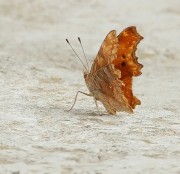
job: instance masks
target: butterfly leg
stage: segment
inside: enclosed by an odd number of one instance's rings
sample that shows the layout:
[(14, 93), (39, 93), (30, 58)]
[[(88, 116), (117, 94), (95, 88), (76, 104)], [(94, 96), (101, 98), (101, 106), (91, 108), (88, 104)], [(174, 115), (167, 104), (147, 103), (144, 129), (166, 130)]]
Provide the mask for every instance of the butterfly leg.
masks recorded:
[(76, 94), (73, 105), (72, 106), (68, 111), (72, 110), (75, 104), (79, 93), (89, 96), (93, 96), (92, 95), (81, 91), (78, 91)]
[(97, 101), (94, 97), (94, 99), (96, 106), (97, 109), (100, 116), (101, 116), (97, 102)]

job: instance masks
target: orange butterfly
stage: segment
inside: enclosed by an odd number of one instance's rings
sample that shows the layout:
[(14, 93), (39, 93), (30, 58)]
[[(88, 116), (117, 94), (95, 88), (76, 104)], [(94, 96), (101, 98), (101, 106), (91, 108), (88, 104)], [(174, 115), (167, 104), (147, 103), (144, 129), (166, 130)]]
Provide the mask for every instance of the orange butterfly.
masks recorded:
[[(98, 100), (103, 104), (108, 113), (113, 115), (120, 111), (124, 111), (129, 113), (133, 113), (135, 106), (141, 104), (140, 100), (133, 96), (132, 87), (132, 77), (141, 75), (141, 69), (144, 65), (139, 64), (135, 55), (136, 48), (138, 43), (144, 38), (137, 33), (136, 27), (132, 26), (124, 30), (117, 36), (115, 30), (110, 31), (103, 42), (90, 70), (85, 66), (77, 54), (72, 47), (67, 39), (66, 40), (80, 60), (85, 68), (84, 74), (84, 78), (87, 86), (89, 90), (90, 94), (85, 93), (80, 91), (77, 92), (74, 103), (70, 110), (74, 107), (77, 98), (78, 92), (93, 97), (95, 101), (97, 109), (100, 115), (97, 103)], [(80, 38), (78, 38), (78, 39), (82, 47)], [(82, 46), (83, 52), (84, 54), (84, 50)]]

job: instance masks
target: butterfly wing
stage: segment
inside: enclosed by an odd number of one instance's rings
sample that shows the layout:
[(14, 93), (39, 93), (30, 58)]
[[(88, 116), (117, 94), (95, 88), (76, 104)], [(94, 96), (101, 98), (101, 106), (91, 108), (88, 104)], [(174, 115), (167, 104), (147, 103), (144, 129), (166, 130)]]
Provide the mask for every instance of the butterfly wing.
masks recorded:
[(123, 81), (124, 85), (122, 88), (122, 90), (129, 103), (133, 109), (134, 109), (136, 105), (140, 105), (141, 104), (140, 100), (133, 96), (132, 87), (132, 77), (141, 75), (141, 68), (144, 66), (137, 62), (137, 58), (138, 59), (135, 54), (135, 52), (137, 48), (138, 43), (143, 39), (143, 37), (139, 35), (136, 29), (136, 27), (132, 26), (130, 27), (129, 27), (124, 30), (117, 36), (119, 45), (118, 44), (117, 58), (113, 60), (112, 64), (113, 63), (115, 67), (121, 71), (121, 80)]
[(136, 29), (136, 27), (132, 26), (130, 27), (129, 27), (124, 30), (117, 36), (118, 40), (117, 58), (113, 60), (113, 65), (114, 63), (115, 67), (121, 70), (123, 74), (122, 73), (123, 78), (125, 76), (137, 76), (141, 74), (141, 68), (144, 66), (139, 63), (138, 64), (137, 58), (135, 54), (135, 52), (139, 43), (143, 38), (143, 37), (139, 35)]
[(109, 113), (112, 114), (116, 114), (116, 112), (121, 111), (125, 111), (129, 113), (132, 113), (133, 111), (126, 98), (123, 93), (122, 89), (123, 83), (120, 79), (121, 78), (121, 74), (120, 70), (116, 69), (113, 64), (108, 64), (108, 65), (101, 68), (93, 75), (91, 74), (85, 79), (86, 81), (87, 86), (95, 98), (97, 100), (101, 101), (104, 106)]
[(101, 68), (109, 64), (115, 59), (117, 58), (118, 44), (118, 39), (116, 35), (116, 31), (114, 30), (113, 30), (109, 32), (103, 42), (95, 59), (94, 60), (94, 61), (91, 67), (90, 73), (94, 73)]
[[(89, 76), (89, 84), (87, 78), (86, 81), (87, 85), (92, 94), (96, 97), (95, 98), (101, 101), (109, 113), (113, 114), (117, 111), (121, 111), (132, 112), (136, 105), (140, 104), (140, 100), (133, 96), (132, 87), (132, 77), (137, 76), (141, 74), (141, 69), (143, 66), (137, 62), (137, 58), (135, 55), (136, 48), (142, 37), (137, 33), (136, 28), (133, 26), (127, 28), (121, 32), (117, 37), (116, 35), (116, 31), (112, 31), (108, 34), (103, 42), (97, 55), (93, 63)], [(109, 77), (111, 80), (107, 81)]]
[[(115, 64), (116, 67), (121, 66), (125, 63), (129, 64), (128, 65), (128, 71), (125, 71), (130, 73), (134, 76), (137, 76), (141, 74), (140, 70), (144, 66), (137, 62), (137, 57), (135, 56), (135, 52), (137, 48), (138, 43), (143, 39), (143, 37), (139, 35), (137, 31), (135, 26), (131, 26), (122, 31), (117, 37), (116, 32), (115, 30), (110, 31), (107, 35), (102, 44), (95, 59), (94, 60), (93, 64), (92, 64), (90, 73), (94, 73), (99, 69), (111, 63)], [(125, 58), (127, 62), (122, 61), (124, 60)]]

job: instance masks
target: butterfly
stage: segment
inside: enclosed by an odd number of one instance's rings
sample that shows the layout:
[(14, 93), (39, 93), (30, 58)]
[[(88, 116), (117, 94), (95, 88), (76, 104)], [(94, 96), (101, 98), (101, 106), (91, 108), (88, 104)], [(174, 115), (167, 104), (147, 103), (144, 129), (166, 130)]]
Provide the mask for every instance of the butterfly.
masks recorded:
[[(77, 92), (74, 103), (70, 110), (74, 107), (79, 92), (80, 93), (93, 97), (98, 111), (101, 116), (98, 106), (97, 101), (101, 102), (109, 114), (115, 115), (117, 112), (124, 111), (128, 113), (132, 113), (136, 106), (141, 104), (140, 100), (133, 95), (132, 86), (132, 80), (133, 76), (137, 76), (141, 75), (141, 70), (143, 66), (142, 64), (138, 63), (137, 59), (135, 52), (139, 43), (143, 38), (137, 31), (135, 26), (131, 26), (124, 29), (118, 36), (115, 30), (110, 31), (105, 38), (93, 63), (90, 70), (89, 70), (88, 66), (86, 67), (72, 47), (68, 40), (66, 40), (82, 63), (85, 68), (84, 73), (84, 78), (90, 94), (79, 91)], [(78, 38), (79, 41), (83, 50), (84, 55), (87, 61), (82, 44), (80, 38)]]

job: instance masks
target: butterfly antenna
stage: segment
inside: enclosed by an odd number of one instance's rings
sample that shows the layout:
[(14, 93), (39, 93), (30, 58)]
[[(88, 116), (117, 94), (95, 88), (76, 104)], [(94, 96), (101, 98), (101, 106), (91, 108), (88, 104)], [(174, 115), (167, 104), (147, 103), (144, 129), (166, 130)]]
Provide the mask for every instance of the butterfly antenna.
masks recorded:
[(88, 71), (86, 67), (79, 56), (78, 55), (76, 51), (74, 49), (70, 43), (68, 39), (66, 39), (66, 41), (69, 45), (75, 54), (82, 64), (86, 70), (87, 71)]
[(79, 42), (83, 51), (83, 52), (86, 62), (88, 69), (88, 73), (89, 71), (89, 67), (86, 55), (81, 41), (80, 37), (78, 37)]

